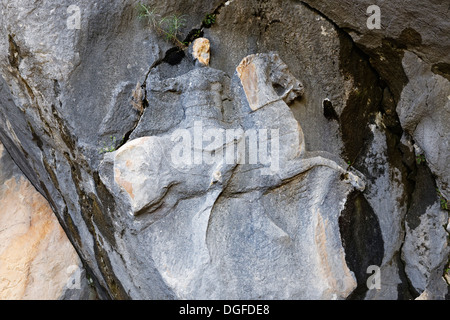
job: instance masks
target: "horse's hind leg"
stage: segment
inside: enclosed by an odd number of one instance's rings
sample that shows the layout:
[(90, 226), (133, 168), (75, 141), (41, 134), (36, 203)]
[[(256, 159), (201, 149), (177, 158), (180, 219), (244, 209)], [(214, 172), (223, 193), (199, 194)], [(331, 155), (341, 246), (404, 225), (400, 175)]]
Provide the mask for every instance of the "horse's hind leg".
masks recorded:
[(298, 159), (292, 160), (287, 162), (283, 169), (280, 169), (279, 175), (282, 180), (288, 179), (312, 169), (313, 168), (319, 166), (325, 166), (337, 171), (343, 175), (344, 181), (348, 182), (358, 190), (363, 191), (365, 188), (365, 184), (362, 178), (359, 177), (355, 174), (345, 169), (332, 160), (321, 156), (314, 156), (316, 157)]

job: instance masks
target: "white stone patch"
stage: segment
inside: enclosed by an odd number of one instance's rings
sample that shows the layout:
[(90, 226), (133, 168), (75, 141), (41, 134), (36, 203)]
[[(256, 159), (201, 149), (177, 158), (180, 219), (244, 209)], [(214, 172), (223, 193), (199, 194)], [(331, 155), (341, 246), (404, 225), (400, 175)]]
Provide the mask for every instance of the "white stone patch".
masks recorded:
[(440, 209), (440, 205), (437, 202), (429, 207), (424, 214), (420, 216), (420, 224), (414, 229), (410, 229), (406, 223), (406, 234), (405, 241), (402, 252), (402, 256), (405, 262), (405, 270), (413, 286), (421, 293), (427, 288), (429, 278), (434, 270), (441, 268), (441, 265), (447, 261), (447, 257), (449, 252), (449, 248), (447, 244), (447, 233), (444, 227), (449, 218), (445, 211)]
[(406, 209), (400, 206), (398, 199), (402, 198), (403, 189), (399, 181), (401, 181), (401, 173), (396, 169), (390, 167), (387, 155), (387, 147), (386, 138), (383, 132), (375, 125), (371, 125), (370, 128), (374, 135), (374, 140), (368, 155), (366, 157), (365, 162), (370, 174), (377, 177), (374, 182), (368, 181), (366, 195), (369, 202), (378, 218), (384, 243), (385, 255), (382, 263), (388, 263), (399, 248), (402, 241), (401, 236), (401, 221)]

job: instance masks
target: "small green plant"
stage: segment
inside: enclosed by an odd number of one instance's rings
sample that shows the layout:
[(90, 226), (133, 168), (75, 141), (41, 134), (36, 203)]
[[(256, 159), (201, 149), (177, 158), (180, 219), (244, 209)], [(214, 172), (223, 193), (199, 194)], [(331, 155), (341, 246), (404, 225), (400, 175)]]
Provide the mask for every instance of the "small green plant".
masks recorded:
[(207, 14), (204, 19), (203, 18), (202, 24), (204, 27), (209, 28), (214, 24), (215, 24), (216, 20), (216, 14)]
[(441, 198), (440, 200), (441, 208), (445, 210), (449, 211), (449, 201), (444, 198)]
[(444, 273), (443, 275), (445, 280), (450, 287), (450, 257), (449, 257), (446, 267), (444, 269)]
[(138, 17), (141, 19), (147, 19), (149, 23), (150, 23), (152, 27), (156, 27), (157, 25), (157, 21), (159, 20), (159, 16), (156, 12), (155, 9), (152, 9), (148, 6), (141, 3), (139, 3), (137, 7), (138, 13)]
[(175, 42), (179, 42), (178, 37), (179, 33), (180, 35), (180, 31), (186, 24), (186, 20), (184, 16), (184, 15), (179, 16), (174, 14), (173, 15), (167, 16), (162, 18), (159, 23), (162, 30), (165, 35), (167, 40), (170, 40)]
[(450, 205), (449, 200), (448, 200), (443, 196), (438, 188), (436, 188), (437, 193), (439, 197), (440, 203), (441, 210), (442, 209), (448, 211), (450, 211)]
[(87, 279), (88, 284), (91, 288), (95, 288), (94, 282), (93, 278), (89, 275), (88, 274)]
[(346, 162), (348, 166), (347, 165), (347, 170), (349, 170), (353, 165), (352, 161), (349, 160)]
[(186, 16), (174, 14), (166, 16), (162, 16), (156, 12), (156, 10), (145, 4), (139, 3), (137, 8), (138, 12), (138, 17), (141, 19), (146, 19), (152, 28), (165, 37), (166, 40), (172, 42), (183, 50), (187, 44), (179, 40), (179, 36), (181, 36), (181, 32), (182, 28), (186, 26)]
[(110, 136), (111, 140), (111, 144), (108, 145), (104, 144), (106, 145), (102, 148), (101, 148), (99, 152), (100, 154), (112, 152), (116, 151), (118, 145), (120, 145), (123, 138), (118, 142), (116, 137)]
[(421, 155), (416, 156), (416, 163), (419, 165), (426, 162), (426, 159), (424, 154), (419, 154)]
[(192, 36), (194, 39), (200, 38), (202, 35), (202, 30), (200, 29), (196, 29), (198, 30), (195, 30)]

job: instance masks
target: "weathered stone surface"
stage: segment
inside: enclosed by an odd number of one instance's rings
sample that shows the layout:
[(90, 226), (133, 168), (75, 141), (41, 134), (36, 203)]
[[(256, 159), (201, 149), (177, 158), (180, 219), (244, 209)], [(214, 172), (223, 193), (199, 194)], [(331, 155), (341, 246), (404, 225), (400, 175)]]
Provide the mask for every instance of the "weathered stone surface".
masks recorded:
[(437, 177), (438, 186), (445, 198), (450, 198), (450, 163), (448, 160), (450, 156), (450, 124), (447, 120), (450, 116), (450, 81), (439, 75), (434, 74), (430, 69), (429, 65), (425, 64), (419, 57), (412, 53), (406, 51), (403, 61), (403, 66), (409, 81), (402, 92), (401, 99), (397, 107), (397, 110), (402, 127), (408, 132), (421, 149), (429, 167)]
[[(419, 7), (415, 1), (395, 1), (375, 3), (370, 0), (360, 0), (356, 2), (349, 0), (331, 2), (322, 0), (302, 0), (318, 11), (348, 33), (357, 44), (362, 47), (370, 56), (372, 64), (389, 85), (391, 92), (398, 98), (407, 80), (400, 62), (402, 58), (404, 49), (410, 51), (421, 57), (431, 67), (437, 72), (445, 74), (448, 79), (448, 65), (450, 61), (450, 43), (444, 40), (450, 29), (448, 3), (437, 1), (428, 1)], [(373, 5), (379, 6), (381, 15), (381, 29), (368, 29), (367, 21), (372, 12), (367, 14), (368, 8)]]
[(416, 187), (413, 196), (412, 202), (405, 220), (405, 237), (404, 244), (402, 248), (402, 259), (405, 265), (405, 271), (408, 278), (414, 288), (420, 296), (419, 299), (444, 299), (448, 291), (446, 282), (444, 278), (444, 270), (448, 265), (449, 249), (447, 241), (448, 233), (446, 226), (448, 222), (448, 212), (442, 209), (440, 203), (435, 184), (430, 169), (422, 162), (418, 167)]
[[(337, 226), (339, 214), (345, 204), (346, 196), (355, 187), (364, 190), (363, 178), (349, 172), (331, 159), (327, 159), (325, 152), (307, 159), (300, 127), (285, 101), (292, 89), (300, 91), (299, 82), (288, 73), (286, 65), (274, 54), (245, 57), (241, 70), (254, 62), (253, 70), (259, 75), (274, 74), (279, 85), (285, 85), (284, 91), (278, 95), (271, 82), (261, 81), (247, 87), (243, 80), (247, 96), (256, 97), (257, 101), (271, 97), (252, 112), (247, 103), (242, 105), (243, 121), (251, 121), (255, 130), (277, 128), (280, 132), (279, 151), (274, 155), (275, 136), (265, 137), (271, 146), (272, 161), (278, 156), (280, 168), (263, 168), (274, 164), (248, 163), (244, 160), (251, 150), (237, 149), (238, 155), (228, 163), (224, 147), (235, 146), (233, 141), (225, 140), (214, 148), (217, 155), (212, 162), (204, 160), (209, 148), (195, 143), (196, 138), (205, 139), (204, 133), (197, 134), (196, 121), (204, 121), (205, 128), (223, 133), (224, 127), (220, 122), (223, 99), (215, 99), (210, 90), (204, 90), (217, 83), (215, 75), (222, 75), (221, 71), (208, 68), (195, 69), (184, 76), (157, 84), (152, 82), (153, 89), (170, 84), (171, 90), (178, 90), (181, 96), (190, 97), (197, 93), (196, 100), (180, 98), (186, 115), (180, 126), (195, 141), (183, 151), (194, 155), (181, 163), (174, 161), (174, 135), (148, 136), (132, 140), (108, 156), (100, 173), (105, 185), (117, 199), (124, 201), (124, 207), (131, 207), (131, 215), (142, 215), (141, 221), (148, 225), (137, 232), (142, 242), (150, 243), (135, 254), (142, 257), (149, 256), (155, 261), (155, 268), (170, 289), (177, 297), (186, 299), (205, 298), (232, 298), (249, 297), (319, 299), (346, 298), (356, 285), (353, 274), (347, 267)], [(109, 179), (108, 162), (113, 162), (114, 180)], [(195, 162), (196, 151), (202, 156), (200, 164)], [(279, 204), (284, 207), (284, 214), (277, 213)], [(188, 86), (183, 86), (185, 77), (191, 80)], [(130, 268), (134, 267), (133, 261), (126, 261)], [(292, 194), (292, 199), (286, 199), (286, 193)], [(163, 250), (170, 244), (171, 250)], [(240, 135), (238, 141), (246, 138)]]
[(5, 300), (29, 299), (35, 300), (48, 299), (58, 299), (66, 297), (70, 290), (72, 299), (89, 299), (89, 287), (86, 288), (86, 279), (80, 259), (62, 229), (47, 202), (34, 188), (22, 174), (0, 143), (0, 181), (2, 185), (0, 191), (0, 299)]
[[(416, 151), (416, 156), (424, 155), (428, 165), (436, 177), (437, 184), (442, 195), (447, 199), (449, 198), (449, 139), (448, 114), (450, 110), (448, 94), (449, 90), (449, 81), (450, 43), (445, 35), (450, 32), (449, 5), (443, 2), (427, 1), (422, 7), (411, 1), (392, 1), (384, 3), (375, 3), (368, 1), (339, 1), (339, 5), (332, 5), (327, 1), (305, 1), (306, 3), (349, 34), (354, 42), (368, 54), (371, 64), (388, 86), (390, 93), (384, 96), (386, 102), (385, 113), (389, 116), (395, 106), (402, 129), (418, 147)], [(368, 29), (366, 22), (370, 14), (365, 12), (373, 4), (380, 6), (381, 29)], [(420, 276), (428, 278), (428, 283), (442, 283), (439, 276), (435, 280), (431, 280), (433, 272), (429, 268)], [(435, 298), (441, 296), (446, 290), (444, 285), (440, 290), (426, 293), (423, 297)], [(398, 208), (401, 214), (391, 215), (396, 221), (392, 226), (398, 228), (401, 217), (405, 215), (405, 209)], [(433, 236), (437, 246), (447, 247), (447, 240)], [(446, 253), (432, 262), (427, 258), (427, 264), (439, 265), (441, 259), (445, 260)], [(434, 189), (431, 185), (425, 194), (434, 194)], [(394, 118), (385, 123), (392, 126)], [(441, 264), (437, 273), (443, 272)], [(407, 239), (411, 239), (408, 234), (411, 230), (407, 229)], [(430, 251), (440, 255), (434, 248)], [(434, 204), (435, 215), (438, 209)], [(396, 231), (390, 235), (399, 235)], [(393, 249), (399, 246), (389, 246)]]
[(402, 256), (405, 262), (407, 275), (415, 289), (422, 294), (426, 291), (433, 296), (431, 299), (444, 299), (448, 291), (446, 282), (443, 276), (444, 270), (448, 263), (449, 248), (446, 239), (448, 235), (445, 229), (445, 225), (448, 220), (448, 215), (445, 211), (441, 210), (437, 202), (433, 206), (429, 207), (425, 213), (420, 217), (420, 225), (412, 230), (407, 224), (405, 243), (402, 249)]
[[(429, 0), (424, 7), (419, 7), (412, 1), (402, 1), (379, 4), (381, 12), (381, 29), (369, 29), (366, 24), (368, 15), (364, 14), (369, 6), (374, 4), (370, 1), (362, 0), (355, 3), (351, 1), (340, 1), (336, 8), (325, 1), (304, 1), (322, 13), (329, 19), (348, 32), (352, 37), (370, 56), (372, 65), (389, 84), (390, 90), (398, 103), (397, 110), (402, 127), (415, 141), (429, 158), (430, 167), (437, 178), (440, 189), (448, 199), (450, 195), (448, 178), (450, 174), (448, 159), (450, 155), (449, 150), (449, 126), (447, 120), (450, 110), (449, 87), (450, 41), (443, 41), (450, 30), (449, 4)], [(411, 27), (411, 19), (415, 24)]]
[(199, 63), (203, 65), (208, 66), (210, 61), (210, 43), (208, 39), (206, 38), (198, 38), (193, 42), (192, 47), (192, 52), (193, 58), (198, 60)]
[[(128, 299), (219, 298), (332, 298), (400, 299), (442, 297), (445, 292), (442, 280), (445, 256), (446, 237), (429, 227), (445, 218), (435, 213), (440, 200), (428, 190), (421, 194), (414, 144), (423, 150), (441, 193), (448, 198), (448, 99), (448, 40), (448, 8), (443, 4), (428, 0), (423, 6), (395, 1), (382, 6), (382, 30), (369, 30), (366, 26), (368, 1), (338, 1), (333, 4), (323, 1), (181, 1), (149, 2), (161, 16), (177, 12), (189, 16), (183, 35), (203, 33), (210, 41), (210, 66), (197, 66), (190, 55), (167, 42), (136, 17), (135, 0), (122, 0), (99, 3), (78, 1), (81, 15), (80, 30), (67, 28), (69, 2), (53, 3), (0, 0), (0, 139), (32, 184), (46, 197), (93, 277), (100, 298)], [(256, 137), (269, 148), (279, 145), (279, 161), (251, 162), (251, 151), (238, 152), (250, 131), (266, 133)], [(382, 289), (367, 289), (368, 266), (380, 266)], [(216, 157), (225, 146), (236, 148), (234, 163), (218, 162)], [(413, 244), (423, 235), (430, 235), (429, 255), (418, 254)], [(202, 127), (206, 140), (184, 145), (179, 135), (193, 136)], [(174, 164), (173, 150), (185, 151), (193, 157), (191, 162), (179, 161)], [(208, 29), (201, 22), (207, 13), (215, 13), (217, 22)], [(434, 199), (425, 209), (415, 205), (423, 195)], [(211, 162), (194, 163), (197, 155)]]

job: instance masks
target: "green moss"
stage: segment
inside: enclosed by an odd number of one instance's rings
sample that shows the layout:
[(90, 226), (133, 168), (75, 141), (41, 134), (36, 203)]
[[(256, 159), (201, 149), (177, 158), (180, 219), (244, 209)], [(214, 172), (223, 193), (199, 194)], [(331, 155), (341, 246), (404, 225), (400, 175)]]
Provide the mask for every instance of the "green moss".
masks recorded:
[(450, 204), (449, 200), (448, 200), (443, 196), (438, 188), (436, 188), (437, 196), (438, 194), (441, 209), (448, 211), (450, 211)]

